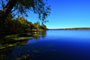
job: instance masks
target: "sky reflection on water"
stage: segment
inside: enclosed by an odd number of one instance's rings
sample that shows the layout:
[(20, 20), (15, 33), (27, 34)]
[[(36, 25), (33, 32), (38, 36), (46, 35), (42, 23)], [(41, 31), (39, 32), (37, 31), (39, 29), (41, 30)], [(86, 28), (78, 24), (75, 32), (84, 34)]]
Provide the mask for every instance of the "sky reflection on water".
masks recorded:
[[(43, 56), (42, 57), (46, 59), (50, 58), (52, 60), (56, 59), (57, 60), (61, 60), (59, 59), (64, 60), (89, 60), (90, 58), (90, 34), (89, 36), (90, 32), (90, 31), (86, 30), (49, 30), (44, 38), (39, 39), (39, 41), (33, 41), (35, 40), (29, 41), (28, 42), (29, 44), (28, 45), (35, 47), (33, 48), (39, 47), (37, 48), (42, 48), (42, 51), (44, 51), (43, 53), (40, 51)], [(41, 60), (40, 59), (39, 56), (37, 59)], [(46, 49), (48, 51), (45, 52)], [(45, 58), (45, 56), (47, 57), (49, 58)], [(35, 59), (34, 57), (33, 59)]]

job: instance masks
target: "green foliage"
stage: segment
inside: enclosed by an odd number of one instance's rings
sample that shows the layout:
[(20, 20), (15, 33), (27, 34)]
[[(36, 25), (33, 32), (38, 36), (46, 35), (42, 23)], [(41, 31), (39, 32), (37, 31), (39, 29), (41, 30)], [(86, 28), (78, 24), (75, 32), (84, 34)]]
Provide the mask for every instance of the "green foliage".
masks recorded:
[(35, 28), (36, 29), (40, 29), (40, 25), (37, 21), (35, 24), (34, 22)]
[[(21, 17), (19, 16), (15, 19), (14, 20), (12, 16), (10, 16), (6, 19), (8, 20), (5, 20), (3, 27), (4, 25), (4, 29), (2, 30), (3, 34), (12, 34), (21, 33), (28, 32), (37, 31), (46, 30), (46, 26), (44, 24), (40, 26), (41, 25), (37, 22), (33, 24), (32, 22), (28, 22), (24, 17)], [(1, 19), (0, 21), (2, 21)], [(1, 27), (1, 23), (0, 25)]]
[(5, 1), (1, 0), (0, 0), (1, 4), (0, 5), (2, 7), (2, 11), (6, 13), (0, 14), (0, 18), (2, 16), (8, 16), (8, 14), (12, 13), (13, 14), (17, 12), (19, 14), (23, 14), (27, 16), (27, 11), (31, 11), (38, 15), (40, 17), (38, 18), (42, 20), (47, 19), (45, 18), (49, 15), (50, 11), (50, 6), (45, 4), (48, 4), (46, 2), (48, 1), (46, 0), (3, 0)]
[(43, 21), (44, 23), (46, 18), (49, 14), (50, 12), (50, 6), (45, 4), (48, 4), (46, 2), (48, 1), (46, 0), (0, 0), (0, 8), (1, 6), (0, 13), (0, 35), (5, 34), (3, 35), (7, 34), (18, 33), (19, 32), (20, 33), (34, 31), (38, 31), (36, 30), (40, 31), (41, 28), (45, 29), (45, 26), (40, 26), (40, 24), (34, 23), (36, 24), (31, 24), (33, 23), (29, 22), (23, 17), (18, 16), (18, 18), (14, 19), (13, 20), (13, 16), (17, 15), (15, 14), (17, 13), (21, 15), (23, 15), (23, 14), (27, 16), (27, 12), (31, 11), (38, 15), (39, 19)]
[(19, 13), (24, 14), (22, 13), (26, 14), (26, 11), (31, 10), (35, 13), (39, 15), (39, 18), (43, 20), (46, 19), (46, 18), (50, 12), (50, 6), (46, 5), (47, 4), (43, 1), (45, 0), (21, 0), (17, 1), (17, 3), (15, 7), (13, 8), (19, 11), (17, 12), (21, 12)]
[(42, 29), (46, 30), (47, 28), (43, 23), (41, 26), (41, 30)]

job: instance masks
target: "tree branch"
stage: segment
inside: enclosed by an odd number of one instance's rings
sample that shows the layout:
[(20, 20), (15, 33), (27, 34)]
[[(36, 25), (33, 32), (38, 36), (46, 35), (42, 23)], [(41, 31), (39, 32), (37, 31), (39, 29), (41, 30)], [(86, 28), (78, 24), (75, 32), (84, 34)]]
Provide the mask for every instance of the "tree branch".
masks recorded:
[(8, 15), (16, 4), (18, 0), (10, 0), (5, 7), (4, 6), (3, 12), (4, 13), (0, 14), (0, 18), (4, 18), (4, 19), (8, 17)]
[(3, 10), (5, 7), (3, 0), (1, 0)]

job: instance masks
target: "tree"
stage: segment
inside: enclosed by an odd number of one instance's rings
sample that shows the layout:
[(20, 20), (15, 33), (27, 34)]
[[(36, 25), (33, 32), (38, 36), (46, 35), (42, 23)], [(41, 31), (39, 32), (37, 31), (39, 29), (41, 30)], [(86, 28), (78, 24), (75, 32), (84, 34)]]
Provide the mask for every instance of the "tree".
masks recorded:
[(35, 28), (39, 30), (40, 28), (40, 24), (41, 23), (38, 22), (34, 23), (35, 27)]
[(46, 19), (46, 18), (50, 12), (50, 7), (48, 5), (47, 6), (45, 2), (48, 0), (44, 1), (46, 0), (0, 0), (1, 5), (0, 5), (2, 8), (1, 7), (2, 12), (0, 14), (0, 18), (3, 18), (4, 21), (8, 16), (11, 12), (12, 13), (16, 12), (14, 13), (19, 12), (21, 14), (23, 14), (28, 15), (25, 13), (29, 10), (30, 10), (39, 15), (39, 19), (43, 20)]
[(43, 23), (41, 26), (41, 30), (42, 29), (46, 30), (47, 28)]
[[(36, 14), (38, 15), (39, 19), (44, 20), (45, 20), (48, 15), (49, 15), (50, 11), (50, 6), (48, 5), (46, 5), (47, 0), (46, 1), (44, 0), (0, 0), (0, 35), (5, 34), (6, 34), (5, 31), (8, 32), (6, 31), (11, 31), (12, 27), (14, 31), (15, 30), (14, 27), (16, 28), (16, 26), (17, 26), (17, 30), (16, 31), (18, 30), (19, 32), (20, 28), (18, 28), (18, 27), (22, 27), (22, 24), (18, 22), (20, 21), (14, 21), (14, 22), (10, 20), (12, 18), (14, 16), (12, 15), (16, 15), (17, 11), (19, 14), (23, 14), (27, 16), (27, 11), (32, 11)], [(27, 22), (25, 25), (26, 28), (27, 24)], [(11, 16), (13, 16), (11, 17), (9, 18), (7, 17)], [(7, 19), (8, 21), (8, 23), (7, 22), (6, 24)], [(33, 26), (35, 25), (31, 25), (31, 27)], [(7, 24), (8, 24), (8, 27), (7, 26)], [(9, 29), (5, 29), (7, 28), (8, 28)], [(19, 20), (19, 17), (18, 18)]]

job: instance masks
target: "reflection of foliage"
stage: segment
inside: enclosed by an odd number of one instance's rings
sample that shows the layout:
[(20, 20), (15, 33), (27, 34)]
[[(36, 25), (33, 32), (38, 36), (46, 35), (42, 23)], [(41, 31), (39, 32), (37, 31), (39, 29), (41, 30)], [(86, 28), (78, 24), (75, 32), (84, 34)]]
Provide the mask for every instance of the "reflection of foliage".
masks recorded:
[(41, 31), (39, 32), (34, 32), (34, 35), (33, 36), (35, 40), (38, 40), (40, 37), (40, 35), (43, 39), (46, 35), (46, 31)]
[(41, 34), (42, 37), (44, 38), (46, 35), (46, 31), (42, 31)]
[[(46, 33), (47, 32), (43, 31), (41, 32), (36, 32), (26, 33), (14, 35), (9, 35), (7, 36), (1, 40), (0, 41), (0, 60), (10, 59), (13, 60), (13, 59), (18, 60), (24, 60), (29, 58), (27, 57), (33, 56), (33, 54), (31, 55), (30, 56), (31, 52), (35, 53), (39, 53), (39, 51), (35, 49), (34, 48), (34, 47), (29, 47), (25, 46), (27, 43), (28, 39), (33, 40), (31, 39), (38, 40), (39, 40), (40, 35), (41, 37), (45, 37)], [(12, 51), (14, 51), (14, 48), (16, 52), (17, 50), (17, 53)], [(28, 37), (32, 37), (33, 38), (28, 38)], [(32, 49), (32, 51), (29, 49), (30, 48)], [(20, 38), (24, 37), (23, 38), (23, 39)]]
[(14, 48), (6, 48), (2, 50), (0, 50), (0, 60), (8, 60), (6, 59), (13, 60), (19, 60), (26, 59), (31, 55), (27, 53), (23, 53), (26, 51), (21, 51), (22, 49), (22, 47), (18, 47), (18, 51), (19, 49), (20, 51), (14, 54), (11, 53), (13, 52)]
[(27, 42), (27, 40), (33, 40), (31, 39), (38, 40), (39, 40), (40, 36), (43, 37), (45, 37), (46, 33), (46, 31), (41, 31), (43, 32), (34, 32), (28, 33), (18, 34), (5, 36), (3, 39), (0, 39), (0, 49), (11, 47), (19, 45), (25, 45)]
[(12, 52), (13, 48), (6, 48), (1, 50), (0, 48), (0, 60), (5, 60), (6, 55), (7, 56)]
[(34, 32), (34, 39), (38, 40), (40, 36), (40, 32)]
[(12, 47), (19, 45), (25, 45), (27, 42), (27, 40), (17, 41), (13, 41), (15, 40), (11, 41), (9, 40), (8, 42), (4, 41), (4, 43), (0, 43), (0, 49), (2, 49)]
[[(11, 41), (9, 39), (8, 43), (0, 43), (0, 60), (4, 59), (5, 60), (5, 57), (9, 56), (8, 59), (12, 58), (10, 55), (10, 54), (14, 48), (14, 46), (23, 46), (27, 44), (27, 40), (19, 41), (13, 41), (15, 40)], [(25, 59), (30, 55), (23, 55), (20, 57), (14, 56), (16, 60), (17, 59)]]

